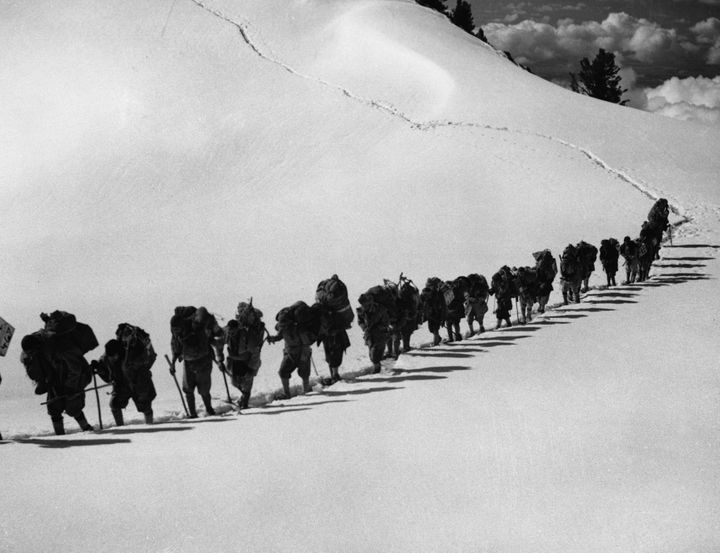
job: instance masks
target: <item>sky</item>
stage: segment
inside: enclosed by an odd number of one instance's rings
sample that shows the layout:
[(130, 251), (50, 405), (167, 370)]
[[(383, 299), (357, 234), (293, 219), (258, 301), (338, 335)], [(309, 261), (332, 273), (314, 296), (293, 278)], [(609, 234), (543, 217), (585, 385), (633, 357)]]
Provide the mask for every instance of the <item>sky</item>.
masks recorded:
[[(497, 48), (511, 53), (517, 61), (529, 67), (535, 74), (567, 87), (570, 73), (579, 71), (579, 61), (584, 57), (592, 58), (600, 47), (615, 54), (627, 93), (624, 97), (631, 106), (671, 116), (713, 124), (720, 124), (720, 0), (655, 0), (560, 2), (537, 0), (522, 0), (510, 3), (497, 0), (470, 0), (476, 24), (482, 27), (490, 43)], [(447, 0), (448, 7), (454, 8), (455, 0)]]

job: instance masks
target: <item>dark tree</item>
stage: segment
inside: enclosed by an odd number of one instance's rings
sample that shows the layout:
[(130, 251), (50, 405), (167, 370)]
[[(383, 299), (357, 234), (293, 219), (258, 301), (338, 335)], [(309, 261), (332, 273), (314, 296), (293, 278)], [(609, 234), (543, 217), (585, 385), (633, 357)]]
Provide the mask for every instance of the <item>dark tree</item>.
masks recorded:
[(621, 99), (623, 93), (628, 90), (620, 87), (619, 67), (615, 63), (615, 55), (600, 48), (598, 53), (591, 63), (587, 58), (583, 58), (580, 63), (581, 69), (578, 74), (570, 73), (572, 90), (579, 93), (610, 102), (623, 105), (628, 101)]
[(471, 7), (468, 1), (464, 0), (457, 0), (456, 6), (450, 17), (451, 22), (472, 35), (475, 27), (473, 19)]
[(478, 26), (476, 33), (475, 31), (475, 36), (482, 41), (486, 43), (489, 43), (483, 30), (482, 27)]
[(422, 6), (428, 7), (446, 15), (446, 8), (444, 4), (443, 0), (416, 0), (417, 3)]

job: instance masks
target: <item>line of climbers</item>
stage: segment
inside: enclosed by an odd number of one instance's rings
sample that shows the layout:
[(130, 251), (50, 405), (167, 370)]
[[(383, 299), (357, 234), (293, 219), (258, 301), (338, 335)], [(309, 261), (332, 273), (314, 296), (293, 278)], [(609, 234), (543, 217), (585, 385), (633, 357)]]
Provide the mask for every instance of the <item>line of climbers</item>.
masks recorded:
[[(312, 344), (322, 345), (331, 376), (323, 384), (331, 384), (341, 379), (339, 369), (350, 342), (347, 331), (354, 320), (346, 286), (336, 274), (318, 284), (313, 306), (299, 300), (276, 314), (275, 336), (267, 332), (262, 313), (251, 301), (238, 303), (236, 315), (223, 328), (205, 307), (177, 306), (170, 320), (172, 360), (166, 356), (174, 379), (178, 360), (183, 363), (181, 398), (190, 418), (196, 418), (195, 391), (201, 396), (207, 416), (215, 414), (210, 393), (213, 362), (241, 393), (237, 410), (248, 409), (254, 380), (261, 365), (261, 351), (264, 343), (284, 342), (283, 357), (278, 371), (285, 399), (291, 396), (290, 377), (296, 369), (305, 393), (310, 391)], [(360, 295), (356, 311), (374, 373), (381, 372), (381, 360), (409, 351), (411, 335), (426, 321), (435, 346), (441, 342), (440, 330), (444, 325), (450, 342), (463, 339), (459, 324), (464, 317), (469, 325), (465, 338), (485, 331), (484, 320), (491, 294), (495, 299), (496, 329), (511, 325), (512, 302), (515, 298), (519, 324), (530, 322), (535, 302), (540, 314), (545, 311), (559, 267), (551, 251), (547, 249), (533, 253), (534, 267), (501, 267), (489, 281), (477, 272), (448, 281), (435, 277), (428, 278), (422, 291), (402, 273), (397, 283), (387, 279)], [(45, 404), (56, 434), (64, 434), (63, 412), (75, 419), (82, 430), (93, 430), (83, 413), (86, 389), (96, 374), (112, 387), (110, 408), (117, 425), (123, 425), (123, 411), (131, 399), (148, 424), (153, 422), (152, 403), (156, 396), (151, 369), (157, 357), (149, 336), (142, 328), (125, 322), (118, 326), (114, 338), (108, 341), (100, 358), (88, 363), (84, 356), (99, 345), (91, 328), (65, 311), (40, 314), (45, 327), (23, 337), (21, 359), (29, 378), (35, 382), (35, 394), (48, 394)], [(652, 207), (637, 239), (624, 238), (622, 245), (614, 238), (602, 239), (600, 249), (584, 241), (566, 247), (559, 259), (560, 281), (564, 303), (580, 301), (580, 291), (586, 292), (598, 253), (607, 278), (607, 286), (614, 286), (620, 255), (625, 259), (626, 284), (647, 279), (653, 259), (658, 259), (663, 232), (670, 228), (668, 200), (659, 199)]]

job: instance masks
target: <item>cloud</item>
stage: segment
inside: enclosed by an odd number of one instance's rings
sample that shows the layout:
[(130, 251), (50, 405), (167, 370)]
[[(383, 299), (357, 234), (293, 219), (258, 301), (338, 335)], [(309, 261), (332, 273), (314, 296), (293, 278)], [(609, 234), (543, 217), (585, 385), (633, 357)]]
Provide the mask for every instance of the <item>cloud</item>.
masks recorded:
[(645, 101), (644, 109), (654, 113), (688, 121), (693, 121), (720, 126), (720, 75), (712, 79), (703, 77), (692, 77), (681, 79), (674, 77), (666, 81), (658, 87), (644, 89)]
[(690, 30), (697, 37), (697, 42), (708, 47), (706, 58), (707, 63), (711, 65), (720, 65), (720, 18), (711, 17), (694, 25)]
[[(490, 23), (483, 28), (491, 44), (499, 49), (512, 52), (513, 56), (532, 66), (536, 63), (554, 59), (576, 64), (581, 57), (593, 57), (599, 48), (622, 54), (628, 59), (646, 63), (656, 62), (664, 58), (670, 53), (681, 55), (687, 47), (687, 43), (680, 37), (675, 29), (669, 29), (647, 19), (634, 17), (622, 12), (609, 14), (603, 22), (589, 21), (578, 23), (569, 18), (558, 20), (556, 25), (529, 20), (510, 25), (499, 23)], [(710, 32), (702, 28), (705, 35)]]

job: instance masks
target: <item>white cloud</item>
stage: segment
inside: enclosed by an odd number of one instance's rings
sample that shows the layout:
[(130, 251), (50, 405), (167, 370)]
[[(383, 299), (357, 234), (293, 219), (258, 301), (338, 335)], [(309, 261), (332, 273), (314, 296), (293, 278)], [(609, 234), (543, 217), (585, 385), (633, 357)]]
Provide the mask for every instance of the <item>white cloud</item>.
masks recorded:
[(634, 17), (622, 12), (609, 14), (604, 21), (586, 21), (578, 24), (571, 18), (558, 20), (556, 25), (529, 20), (525, 20), (516, 24), (491, 23), (483, 27), (491, 44), (500, 49), (511, 51), (515, 57), (527, 59), (531, 67), (534, 61), (546, 61), (554, 58), (576, 64), (580, 58), (594, 56), (600, 47), (608, 51), (624, 54), (627, 58), (647, 63), (655, 62), (665, 57), (670, 53), (682, 53), (687, 47), (686, 42), (681, 39), (675, 29), (669, 29), (647, 19)]
[(692, 77), (681, 79), (674, 77), (655, 88), (648, 88), (644, 89), (646, 101), (645, 110), (665, 116), (716, 125), (720, 125), (720, 75), (712, 79), (701, 77)]
[(706, 55), (706, 60), (708, 64), (715, 65), (720, 65), (720, 18), (711, 17), (703, 21), (699, 22), (689, 30), (695, 34), (699, 43), (708, 46), (708, 51)]

